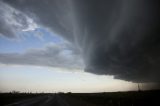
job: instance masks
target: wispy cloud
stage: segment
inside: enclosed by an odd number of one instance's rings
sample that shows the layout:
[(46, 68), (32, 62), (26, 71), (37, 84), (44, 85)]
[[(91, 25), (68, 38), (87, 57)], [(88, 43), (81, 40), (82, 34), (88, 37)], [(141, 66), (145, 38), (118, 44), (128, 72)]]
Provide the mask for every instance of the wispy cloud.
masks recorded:
[(1, 12), (0, 19), (0, 25), (1, 23), (0, 32), (0, 36), (3, 36), (11, 38), (18, 38), (19, 36), (18, 32), (19, 33), (23, 31), (30, 31), (34, 30), (39, 26), (32, 20), (34, 19), (32, 19), (20, 11), (12, 7), (7, 4), (2, 2), (1, 0), (0, 3), (0, 14)]
[(25, 65), (45, 66), (54, 67), (64, 68), (73, 69), (83, 69), (83, 62), (80, 54), (76, 54), (72, 49), (67, 46), (67, 44), (55, 44), (51, 43), (53, 44), (49, 44), (42, 48), (36, 49), (30, 49), (26, 51), (26, 52), (22, 54), (16, 53), (1, 53), (0, 56), (0, 63), (5, 64)]

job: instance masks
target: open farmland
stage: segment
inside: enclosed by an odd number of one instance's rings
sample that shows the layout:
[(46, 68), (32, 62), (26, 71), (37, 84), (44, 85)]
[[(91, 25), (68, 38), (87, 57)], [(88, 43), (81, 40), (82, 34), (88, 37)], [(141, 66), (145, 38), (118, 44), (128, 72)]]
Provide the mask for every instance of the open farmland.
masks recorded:
[(40, 94), (26, 93), (1, 93), (0, 96), (0, 101), (1, 99), (0, 105), (3, 106), (24, 106), (22, 105), (29, 106), (156, 106), (160, 105), (159, 101), (160, 95), (160, 91), (158, 90), (154, 91), (139, 91), (141, 92), (134, 91), (126, 92), (122, 92), (96, 93), (59, 93), (53, 94), (55, 93), (49, 93), (45, 94), (45, 93)]

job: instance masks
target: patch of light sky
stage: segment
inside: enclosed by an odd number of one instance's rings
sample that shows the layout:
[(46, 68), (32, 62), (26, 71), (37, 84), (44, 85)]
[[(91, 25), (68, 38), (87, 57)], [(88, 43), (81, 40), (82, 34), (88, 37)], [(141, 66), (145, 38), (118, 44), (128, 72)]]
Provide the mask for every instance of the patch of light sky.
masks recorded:
[(58, 36), (54, 33), (50, 31), (47, 29), (40, 27), (42, 28), (37, 28), (34, 30), (27, 31), (23, 31), (19, 33), (21, 35), (19, 39), (8, 39), (2, 36), (0, 36), (0, 53), (19, 53), (24, 52), (27, 50), (25, 49), (36, 48), (41, 48), (45, 45), (49, 43), (56, 43), (54, 44), (62, 43), (64, 42), (62, 38)]
[(129, 82), (119, 80), (115, 80), (112, 76), (100, 76), (92, 74), (87, 73), (82, 71), (73, 72), (62, 69), (45, 67), (25, 66), (19, 66), (11, 65), (13, 66), (3, 65), (1, 63), (0, 68), (1, 66), (0, 75), (0, 81), (1, 87), (0, 85), (0, 90), (4, 92), (8, 92), (14, 90), (20, 91), (23, 92), (69, 92), (100, 92), (119, 91), (132, 90), (136, 90), (136, 84)]

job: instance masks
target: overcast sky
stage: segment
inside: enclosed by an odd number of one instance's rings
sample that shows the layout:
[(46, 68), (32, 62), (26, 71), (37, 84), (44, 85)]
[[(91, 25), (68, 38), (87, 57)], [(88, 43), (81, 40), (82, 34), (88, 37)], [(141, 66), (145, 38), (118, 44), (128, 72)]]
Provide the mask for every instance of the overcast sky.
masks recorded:
[[(155, 83), (159, 85), (160, 79), (160, 39), (159, 35), (160, 33), (159, 26), (160, 28), (159, 3), (155, 1), (145, 0), (130, 0), (132, 1), (124, 0), (114, 0), (110, 1), (104, 0), (100, 1), (96, 0), (22, 0), (0, 0), (0, 70), (0, 90), (3, 91), (17, 90), (22, 91), (44, 91), (48, 92), (53, 91), (64, 91), (83, 92), (131, 90), (137, 90), (137, 83), (142, 83), (144, 90), (145, 89)], [(78, 84), (84, 85), (81, 89)], [(30, 84), (24, 85), (29, 82)]]

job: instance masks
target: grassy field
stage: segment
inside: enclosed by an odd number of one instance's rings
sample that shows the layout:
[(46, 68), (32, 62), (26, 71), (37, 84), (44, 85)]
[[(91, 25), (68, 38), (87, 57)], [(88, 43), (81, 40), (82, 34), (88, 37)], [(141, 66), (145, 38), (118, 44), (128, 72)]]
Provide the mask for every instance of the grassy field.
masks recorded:
[(40, 94), (34, 93), (0, 93), (0, 106), (1, 106), (15, 102), (27, 99), (34, 97), (41, 96), (41, 95), (45, 95), (47, 94), (39, 93)]
[(153, 91), (142, 91), (136, 92), (138, 91), (123, 92), (119, 92), (103, 93), (68, 93), (68, 95), (73, 97), (76, 98), (81, 99), (85, 101), (89, 102), (98, 106), (160, 106), (160, 90), (155, 90)]
[[(121, 92), (99, 93), (59, 93), (59, 95), (64, 95), (72, 98), (79, 99), (85, 101), (89, 103), (95, 104), (97, 106), (160, 106), (160, 90), (156, 90), (152, 91), (143, 91), (135, 92), (137, 91), (129, 92)], [(44, 93), (38, 93), (40, 94), (34, 93), (0, 93), (0, 106), (4, 106), (3, 105), (19, 101), (30, 98), (43, 95), (48, 95)]]

